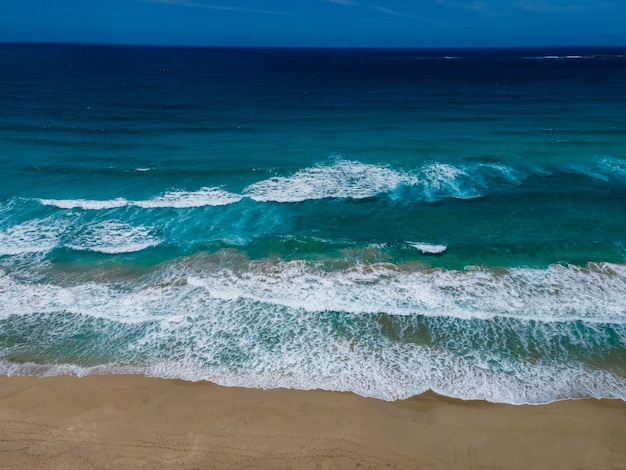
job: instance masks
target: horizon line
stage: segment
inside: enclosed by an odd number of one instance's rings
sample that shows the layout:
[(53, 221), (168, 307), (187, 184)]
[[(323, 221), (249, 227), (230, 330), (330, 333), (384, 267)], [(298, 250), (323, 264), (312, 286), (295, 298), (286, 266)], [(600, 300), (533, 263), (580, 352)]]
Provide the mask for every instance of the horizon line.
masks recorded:
[(247, 45), (215, 44), (211, 45), (201, 44), (164, 44), (142, 43), (88, 42), (60, 41), (0, 41), (0, 46), (16, 45), (51, 46), (90, 46), (113, 47), (135, 47), (158, 48), (183, 48), (206, 49), (293, 49), (321, 49), (388, 50), (416, 50), (435, 49), (474, 50), (483, 49), (487, 50), (518, 49), (545, 49), (549, 48), (562, 49), (626, 49), (626, 45), (605, 45), (589, 44), (569, 45), (565, 44), (559, 45), (529, 45), (465, 46), (461, 45), (457, 46), (408, 46), (404, 45), (392, 46), (362, 45)]

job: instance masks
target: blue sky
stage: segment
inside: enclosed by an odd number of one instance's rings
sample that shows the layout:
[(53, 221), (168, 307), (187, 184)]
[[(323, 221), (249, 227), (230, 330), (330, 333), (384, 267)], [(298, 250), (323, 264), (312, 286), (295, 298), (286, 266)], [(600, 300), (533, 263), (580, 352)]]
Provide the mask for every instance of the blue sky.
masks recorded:
[(316, 46), (442, 47), (461, 46), (607, 45), (626, 46), (626, 0), (277, 0), (0, 0), (0, 42), (62, 42), (189, 45)]

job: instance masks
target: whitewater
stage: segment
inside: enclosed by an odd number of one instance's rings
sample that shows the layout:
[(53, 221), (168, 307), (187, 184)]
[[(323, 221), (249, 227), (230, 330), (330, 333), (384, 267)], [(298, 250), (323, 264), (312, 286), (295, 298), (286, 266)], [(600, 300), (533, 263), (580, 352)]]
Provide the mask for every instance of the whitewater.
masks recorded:
[(615, 50), (345, 50), (185, 49), (87, 46), (3, 45), (0, 104), (0, 163), (4, 177), (0, 190), (0, 374), (34, 375), (130, 373), (248, 387), (341, 390), (386, 400), (402, 399), (431, 390), (449, 397), (521, 404), (590, 397), (626, 399), (626, 94), (626, 60)]

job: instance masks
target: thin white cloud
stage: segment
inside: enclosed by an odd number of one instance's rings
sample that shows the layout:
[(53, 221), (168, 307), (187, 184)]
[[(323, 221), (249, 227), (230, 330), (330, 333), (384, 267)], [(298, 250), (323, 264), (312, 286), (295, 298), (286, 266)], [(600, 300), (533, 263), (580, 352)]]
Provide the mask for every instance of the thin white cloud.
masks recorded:
[(215, 4), (208, 4), (185, 0), (143, 0), (149, 3), (180, 6), (185, 7), (223, 11), (263, 14), (289, 16), (293, 16), (293, 14), (289, 12), (246, 8), (223, 5)]
[(517, 7), (525, 11), (536, 13), (574, 13), (589, 9), (588, 7), (577, 4), (561, 4), (549, 1), (541, 0), (525, 0), (515, 3)]
[(385, 7), (377, 5), (367, 5), (372, 9), (387, 15), (399, 17), (403, 18), (423, 20), (423, 17), (402, 12)]
[(342, 5), (359, 7), (376, 11), (384, 14), (389, 16), (393, 16), (403, 18), (411, 19), (424, 20), (424, 18), (420, 16), (396, 10), (380, 5), (365, 3), (358, 2), (354, 0), (324, 0), (330, 3)]
[(467, 1), (459, 0), (432, 0), (436, 3), (442, 5), (473, 11), (484, 11), (488, 9), (488, 5), (487, 2), (476, 0)]

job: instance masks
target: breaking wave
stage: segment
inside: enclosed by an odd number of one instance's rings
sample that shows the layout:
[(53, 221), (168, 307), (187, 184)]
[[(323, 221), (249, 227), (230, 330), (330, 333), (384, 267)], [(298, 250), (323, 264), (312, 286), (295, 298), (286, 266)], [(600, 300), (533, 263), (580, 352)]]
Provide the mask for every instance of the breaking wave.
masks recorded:
[[(387, 400), (406, 398), (431, 389), (445, 396), (510, 403), (543, 403), (566, 398), (589, 397), (626, 399), (626, 382), (622, 360), (626, 353), (626, 271), (623, 266), (602, 264), (578, 268), (569, 266), (501, 271), (475, 268), (462, 271), (405, 269), (401, 266), (377, 264), (329, 272), (301, 262), (253, 262), (228, 250), (213, 256), (199, 256), (173, 263), (130, 283), (102, 275), (93, 281), (37, 284), (0, 274), (0, 373), (48, 375), (52, 374), (131, 373), (250, 387), (342, 390)], [(13, 340), (8, 343), (2, 339), (7, 333)]]

